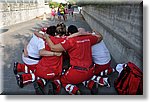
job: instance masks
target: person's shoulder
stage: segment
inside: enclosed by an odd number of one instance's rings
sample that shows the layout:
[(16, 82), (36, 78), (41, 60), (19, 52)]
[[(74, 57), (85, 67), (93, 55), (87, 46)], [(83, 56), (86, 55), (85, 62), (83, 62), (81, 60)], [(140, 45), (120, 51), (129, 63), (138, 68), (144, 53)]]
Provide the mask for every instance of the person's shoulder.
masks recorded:
[(87, 35), (82, 37), (86, 38), (84, 39), (88, 39), (92, 40), (97, 39), (97, 37), (93, 35)]
[(58, 42), (65, 40), (67, 38), (63, 37), (53, 36), (51, 36), (51, 39), (54, 41), (60, 41)]
[(48, 37), (52, 39), (56, 37), (50, 35), (50, 36)]
[(72, 42), (72, 43), (76, 41), (78, 38), (77, 37), (67, 38), (66, 36), (65, 40), (68, 42)]
[(86, 38), (90, 38), (94, 36), (92, 35), (82, 35), (78, 37)]
[(54, 36), (49, 36), (49, 37), (52, 41), (58, 39)]

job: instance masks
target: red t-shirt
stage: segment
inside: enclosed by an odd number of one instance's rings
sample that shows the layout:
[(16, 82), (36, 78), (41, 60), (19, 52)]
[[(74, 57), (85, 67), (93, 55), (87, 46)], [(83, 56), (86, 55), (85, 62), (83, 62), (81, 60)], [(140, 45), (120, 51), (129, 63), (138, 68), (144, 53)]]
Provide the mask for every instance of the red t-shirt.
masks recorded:
[(92, 59), (91, 46), (97, 43), (98, 38), (95, 36), (90, 35), (88, 36), (80, 36), (67, 39), (66, 39), (62, 42), (61, 43), (61, 44), (66, 51), (68, 51), (70, 58), (70, 64), (73, 66), (78, 66), (82, 67), (87, 68), (92, 64)]
[[(60, 74), (62, 71), (62, 56), (45, 56), (47, 57), (42, 57), (42, 58), (39, 62), (37, 66), (37, 68), (41, 68), (42, 71), (52, 70), (56, 73), (54, 74)], [(50, 36), (50, 38), (54, 44), (57, 44), (63, 41), (65, 38), (61, 38)], [(47, 43), (45, 41), (45, 50), (51, 51), (51, 50)]]

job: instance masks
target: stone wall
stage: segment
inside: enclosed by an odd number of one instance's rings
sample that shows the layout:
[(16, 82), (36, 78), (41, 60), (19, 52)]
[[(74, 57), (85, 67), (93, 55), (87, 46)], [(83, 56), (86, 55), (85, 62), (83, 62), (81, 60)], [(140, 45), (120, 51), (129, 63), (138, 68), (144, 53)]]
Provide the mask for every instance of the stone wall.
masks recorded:
[(50, 12), (49, 7), (49, 6), (44, 4), (44, 2), (42, 3), (40, 2), (39, 4), (38, 2), (32, 3), (22, 3), (24, 2), (14, 3), (14, 2), (12, 3), (0, 2), (0, 18), (1, 18), (0, 20), (1, 24), (0, 22), (0, 27), (8, 26), (18, 23), (27, 21), (40, 16), (44, 14), (45, 11), (47, 14), (49, 10)]
[(142, 67), (143, 61), (143, 16), (143, 5), (141, 4), (101, 4), (95, 5), (97, 4), (92, 5), (88, 4), (89, 5), (83, 5), (82, 12), (82, 14), (85, 19), (91, 27), (92, 29), (96, 29), (98, 31), (103, 35), (104, 39), (104, 41), (106, 44), (111, 53), (112, 56), (116, 62), (117, 63), (124, 63), (130, 61), (134, 62), (134, 63), (142, 69), (144, 68)]

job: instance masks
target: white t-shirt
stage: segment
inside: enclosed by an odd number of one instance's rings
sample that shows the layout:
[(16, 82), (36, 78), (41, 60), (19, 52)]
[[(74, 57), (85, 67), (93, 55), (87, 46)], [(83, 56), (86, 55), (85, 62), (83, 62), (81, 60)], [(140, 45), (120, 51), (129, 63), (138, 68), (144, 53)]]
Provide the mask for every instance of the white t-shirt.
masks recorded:
[(108, 63), (111, 59), (109, 51), (106, 46), (103, 40), (102, 41), (92, 46), (92, 58), (95, 64), (103, 65)]
[[(46, 47), (45, 46), (44, 40), (38, 37), (33, 34), (33, 35), (27, 46), (28, 55), (35, 58), (40, 58), (39, 51), (40, 50)], [(22, 58), (23, 62), (29, 65), (37, 64), (39, 61), (40, 60), (34, 60), (27, 57), (26, 56), (25, 58), (23, 53)]]
[(75, 13), (79, 14), (79, 9), (76, 7), (75, 6), (73, 13)]

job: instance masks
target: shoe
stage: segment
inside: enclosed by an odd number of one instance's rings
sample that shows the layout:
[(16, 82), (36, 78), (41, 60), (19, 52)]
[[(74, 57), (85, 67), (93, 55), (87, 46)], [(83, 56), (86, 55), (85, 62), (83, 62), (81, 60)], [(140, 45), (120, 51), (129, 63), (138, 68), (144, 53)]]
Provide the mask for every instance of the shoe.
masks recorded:
[(75, 95), (81, 95), (81, 94), (80, 90), (77, 90)]
[(91, 90), (91, 94), (93, 95), (97, 95), (98, 93), (98, 83), (94, 82), (94, 84)]
[(110, 83), (110, 79), (107, 77), (108, 78), (103, 78), (104, 82), (104, 86), (109, 87), (111, 87)]
[(54, 92), (53, 90), (54, 94), (59, 94), (61, 90), (61, 84), (59, 80), (55, 80), (52, 82), (53, 88)]
[(41, 86), (43, 89), (45, 85), (46, 87), (46, 82), (47, 84), (46, 80), (41, 78), (41, 79), (36, 80), (36, 81), (40, 87)]
[(17, 73), (17, 68), (18, 62), (14, 62), (14, 64), (13, 71), (16, 76), (18, 72)]
[(42, 88), (37, 82), (33, 82), (33, 85), (35, 89), (36, 94), (39, 95), (44, 95), (45, 94)]
[(49, 81), (48, 84), (48, 95), (55, 95), (56, 93), (56, 91), (55, 91), (57, 87), (56, 86), (53, 82)]
[(23, 88), (24, 87), (23, 82), (23, 80), (22, 75), (17, 74), (16, 77), (17, 83), (20, 88)]

